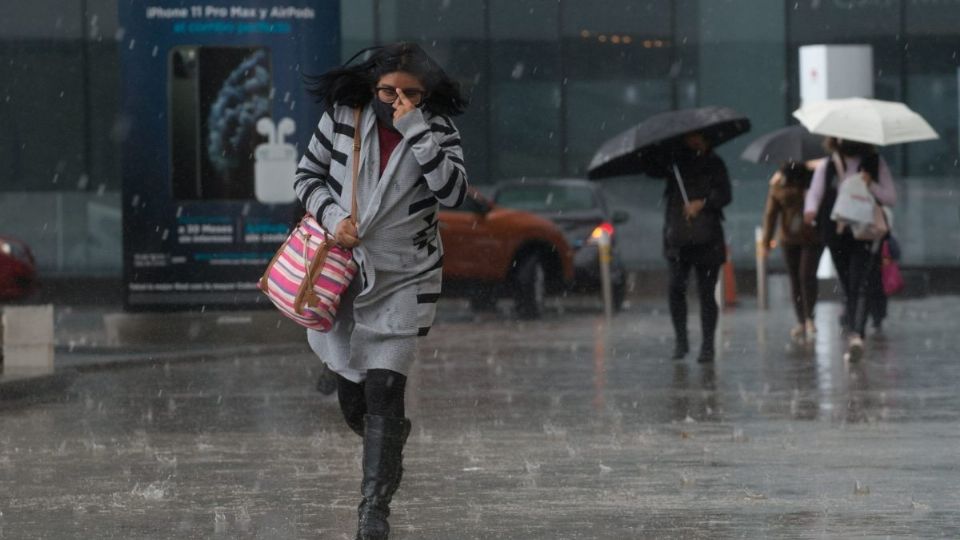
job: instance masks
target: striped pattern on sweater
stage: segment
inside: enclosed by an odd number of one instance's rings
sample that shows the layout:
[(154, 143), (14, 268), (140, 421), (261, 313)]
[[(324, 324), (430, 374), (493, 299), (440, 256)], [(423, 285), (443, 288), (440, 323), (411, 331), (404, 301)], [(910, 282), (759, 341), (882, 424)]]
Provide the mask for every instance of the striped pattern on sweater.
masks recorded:
[(443, 248), (438, 231), (439, 204), (458, 207), (466, 196), (467, 182), (459, 133), (450, 118), (414, 109), (394, 123), (404, 140), (394, 150), (385, 164), (381, 164), (375, 114), (369, 105), (363, 108), (359, 126), (355, 126), (354, 110), (339, 105), (324, 112), (298, 166), (294, 189), (307, 211), (317, 217), (328, 231), (335, 231), (340, 221), (348, 217), (355, 190), (352, 182), (353, 138), (355, 129), (360, 129), (361, 137), (359, 172), (357, 182), (360, 245), (353, 251), (360, 268), (354, 297), (338, 315), (342, 322), (322, 337), (311, 337), (311, 344), (332, 368), (356, 370), (383, 368), (406, 374), (414, 358), (415, 347), (410, 342), (428, 333), (434, 319), (442, 281)]

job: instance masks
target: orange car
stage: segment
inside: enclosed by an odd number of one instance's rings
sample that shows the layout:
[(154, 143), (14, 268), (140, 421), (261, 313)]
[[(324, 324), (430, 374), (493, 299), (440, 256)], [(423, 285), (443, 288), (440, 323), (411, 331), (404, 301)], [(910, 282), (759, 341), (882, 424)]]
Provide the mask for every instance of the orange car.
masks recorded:
[(467, 294), (474, 309), (491, 309), (500, 296), (511, 296), (515, 299), (517, 314), (524, 318), (536, 318), (541, 314), (545, 295), (563, 290), (573, 281), (573, 251), (562, 232), (553, 222), (529, 212), (497, 206), (471, 188), (462, 205), (455, 209), (443, 208), (439, 214), (439, 227), (444, 249), (443, 284), (444, 294)]

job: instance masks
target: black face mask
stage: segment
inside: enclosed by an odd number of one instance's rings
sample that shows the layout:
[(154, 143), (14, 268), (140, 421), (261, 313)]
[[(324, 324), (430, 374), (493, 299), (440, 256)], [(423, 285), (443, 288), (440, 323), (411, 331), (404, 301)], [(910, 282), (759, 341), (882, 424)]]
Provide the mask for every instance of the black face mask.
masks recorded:
[(379, 122), (385, 127), (393, 131), (397, 131), (393, 123), (393, 118), (394, 110), (392, 104), (385, 103), (377, 98), (375, 96), (372, 102), (374, 112)]

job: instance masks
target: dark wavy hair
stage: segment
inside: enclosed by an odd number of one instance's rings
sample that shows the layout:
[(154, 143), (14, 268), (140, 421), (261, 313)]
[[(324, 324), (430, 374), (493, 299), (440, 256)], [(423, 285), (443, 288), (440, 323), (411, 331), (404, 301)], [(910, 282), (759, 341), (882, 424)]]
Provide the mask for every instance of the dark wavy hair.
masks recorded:
[(806, 190), (809, 186), (813, 173), (804, 163), (791, 161), (783, 164), (779, 170), (785, 180), (786, 185), (792, 187), (799, 187)]
[(867, 172), (874, 180), (878, 180), (879, 178), (880, 155), (876, 152), (872, 152), (863, 156), (859, 166), (859, 170)]
[(846, 157), (865, 157), (876, 153), (876, 149), (872, 144), (833, 137), (825, 137), (823, 145), (824, 149), (829, 153), (837, 152)]
[(309, 92), (321, 103), (330, 106), (335, 104), (353, 107), (361, 107), (373, 99), (375, 85), (383, 75), (399, 71), (408, 73), (418, 78), (424, 85), (426, 92), (422, 107), (432, 114), (455, 116), (463, 113), (468, 103), (461, 91), (459, 83), (453, 79), (417, 44), (408, 42), (398, 42), (392, 44), (364, 49), (360, 51), (344, 64), (321, 75), (303, 75)]

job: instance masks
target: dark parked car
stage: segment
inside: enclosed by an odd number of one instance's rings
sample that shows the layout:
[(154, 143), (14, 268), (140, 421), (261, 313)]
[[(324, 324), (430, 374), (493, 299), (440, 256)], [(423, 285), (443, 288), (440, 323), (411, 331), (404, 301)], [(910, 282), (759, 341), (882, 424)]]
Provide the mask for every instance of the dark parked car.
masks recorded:
[(573, 252), (563, 233), (556, 224), (533, 213), (503, 207), (493, 203), (471, 187), (462, 205), (455, 209), (443, 208), (439, 214), (439, 226), (444, 248), (443, 288), (444, 294), (464, 294), (469, 297), (473, 308), (481, 310), (491, 309), (500, 296), (511, 296), (515, 301), (518, 315), (524, 318), (536, 318), (541, 314), (545, 295), (565, 290), (574, 277)]
[(36, 266), (34, 258), (28, 246), (23, 242), (7, 237), (0, 236), (0, 300), (16, 300), (24, 297), (33, 291), (36, 285)]
[(564, 233), (574, 250), (574, 261), (575, 275), (573, 285), (574, 290), (585, 292), (596, 292), (601, 286), (597, 238), (601, 230), (610, 235), (612, 244), (611, 279), (615, 309), (621, 309), (626, 290), (626, 274), (619, 252), (616, 227), (630, 217), (625, 211), (611, 211), (600, 184), (580, 179), (524, 179), (506, 181), (496, 184), (491, 198), (498, 204), (505, 207), (534, 212), (556, 223)]

